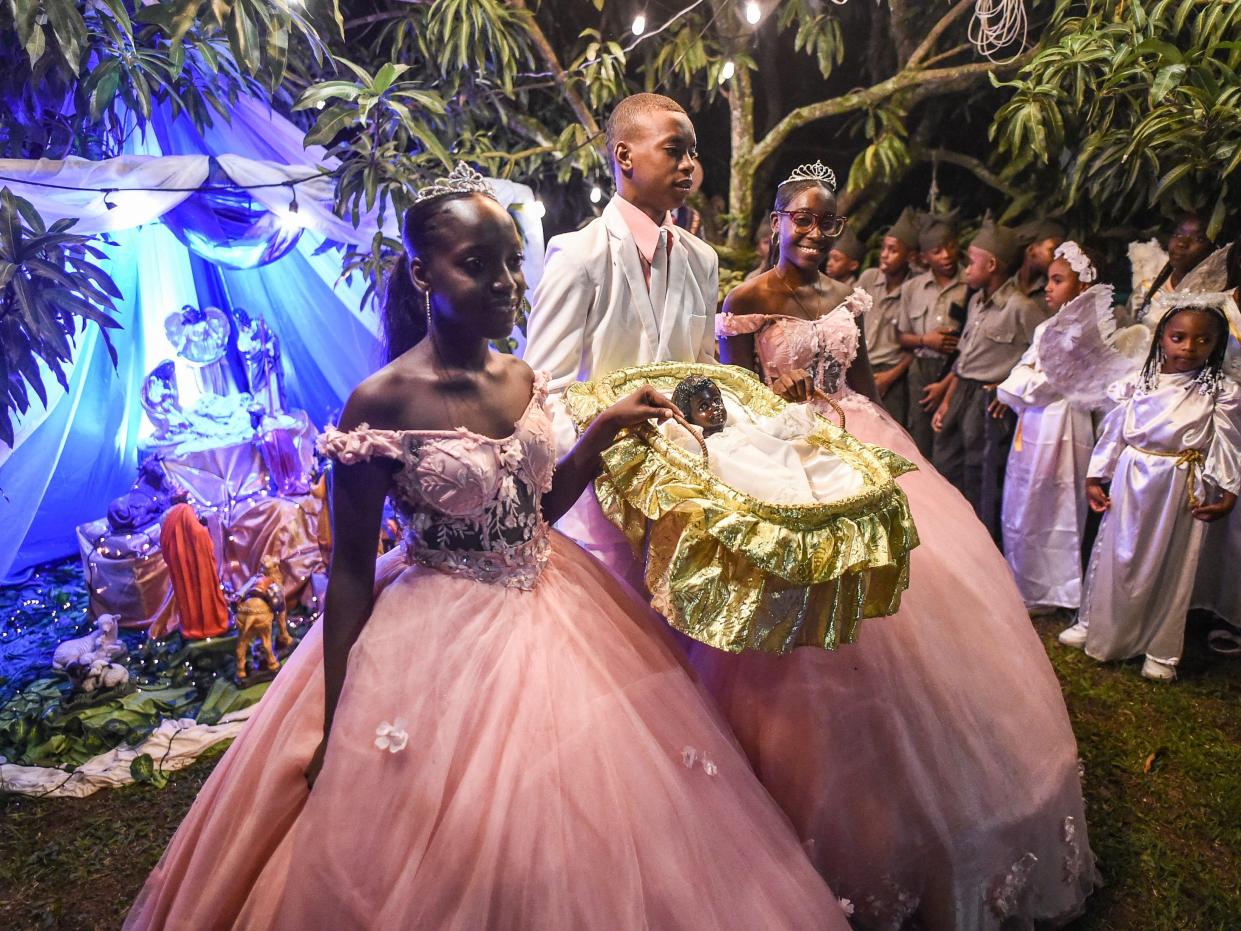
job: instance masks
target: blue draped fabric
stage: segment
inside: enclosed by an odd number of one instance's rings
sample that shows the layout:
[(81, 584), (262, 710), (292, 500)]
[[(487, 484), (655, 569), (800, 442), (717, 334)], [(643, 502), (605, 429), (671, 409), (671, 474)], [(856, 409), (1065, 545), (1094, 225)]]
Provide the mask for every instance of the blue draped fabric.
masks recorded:
[[(341, 262), (336, 252), (312, 255), (321, 240), (308, 231), (286, 256), (264, 267), (242, 271), (213, 266), (192, 255), (160, 222), (117, 233), (103, 265), (123, 293), (115, 314), (123, 329), (112, 332), (120, 360), (115, 371), (93, 325), (81, 335), (68, 389), (37, 428), (0, 466), (0, 578), (10, 577), (37, 563), (75, 553), (75, 525), (104, 516), (109, 501), (127, 490), (136, 477), (137, 443), (145, 422), (139, 400), (143, 377), (163, 358), (171, 357), (162, 329), (165, 316), (183, 305), (238, 307), (265, 318), (282, 342), (289, 407), (305, 409), (320, 428), (342, 405), (350, 390), (380, 363), (375, 312), (359, 310), (363, 284), (336, 284)], [(201, 134), (182, 120), (172, 122), (156, 117), (153, 132), (131, 150), (150, 155), (229, 152), (254, 158), (292, 160), (288, 152), (278, 152), (258, 133), (218, 127)]]

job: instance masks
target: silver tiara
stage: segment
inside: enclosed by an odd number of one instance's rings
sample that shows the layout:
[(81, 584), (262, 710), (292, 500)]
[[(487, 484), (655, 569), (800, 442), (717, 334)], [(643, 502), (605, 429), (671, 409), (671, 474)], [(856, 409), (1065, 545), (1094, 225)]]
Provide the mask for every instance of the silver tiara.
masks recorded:
[(837, 181), (833, 171), (817, 159), (814, 164), (802, 165), (795, 168), (788, 178), (781, 182), (779, 186), (798, 181), (816, 181), (827, 187), (835, 193)]
[(485, 177), (463, 161), (459, 161), (451, 172), (444, 178), (418, 190), (412, 202), (416, 204), (432, 198), (450, 194), (473, 193), (480, 193), (495, 199), (495, 195)]

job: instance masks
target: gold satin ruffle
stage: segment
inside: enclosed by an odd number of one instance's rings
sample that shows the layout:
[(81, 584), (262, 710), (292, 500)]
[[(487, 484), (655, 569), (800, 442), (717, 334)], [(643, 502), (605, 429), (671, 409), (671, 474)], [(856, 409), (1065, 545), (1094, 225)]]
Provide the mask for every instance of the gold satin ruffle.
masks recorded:
[[(646, 555), (645, 578), (654, 605), (679, 631), (708, 645), (731, 652), (749, 650), (782, 653), (799, 646), (835, 647), (855, 640), (861, 619), (894, 614), (909, 580), (909, 551), (919, 542), (907, 499), (894, 478), (917, 467), (889, 450), (864, 443), (821, 417), (809, 440), (835, 454), (862, 473), (866, 487), (862, 492), (828, 503), (805, 505), (774, 504), (743, 494), (715, 477), (698, 456), (683, 450), (650, 424), (622, 432), (602, 456), (604, 468), (594, 486), (603, 513), (624, 532), (637, 553)], [(722, 390), (754, 412), (771, 417), (787, 405), (747, 370), (731, 366), (685, 363), (654, 363), (629, 368), (567, 388), (563, 403), (580, 431), (613, 402), (646, 383), (667, 394), (688, 374), (712, 377)]]

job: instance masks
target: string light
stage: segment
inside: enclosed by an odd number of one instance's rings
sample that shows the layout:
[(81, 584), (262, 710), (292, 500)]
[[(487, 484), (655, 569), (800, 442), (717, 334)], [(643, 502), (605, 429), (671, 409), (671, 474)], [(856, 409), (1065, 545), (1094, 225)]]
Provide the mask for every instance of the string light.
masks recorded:
[(546, 214), (546, 208), (541, 200), (536, 200), (525, 205), (525, 208), (533, 218), (541, 220)]
[(634, 18), (631, 29), (634, 36), (640, 36), (645, 32), (647, 23), (646, 17), (644, 13), (640, 13)]
[(735, 74), (735, 63), (730, 59), (725, 61), (720, 71), (718, 80), (721, 85), (727, 82), (733, 78)]
[(597, 185), (592, 187), (589, 196), (591, 203), (597, 204), (600, 203), (603, 197), (603, 190)]
[(744, 15), (747, 22), (751, 25), (756, 25), (760, 20), (762, 15), (762, 11), (756, 0), (748, 0), (744, 8)]

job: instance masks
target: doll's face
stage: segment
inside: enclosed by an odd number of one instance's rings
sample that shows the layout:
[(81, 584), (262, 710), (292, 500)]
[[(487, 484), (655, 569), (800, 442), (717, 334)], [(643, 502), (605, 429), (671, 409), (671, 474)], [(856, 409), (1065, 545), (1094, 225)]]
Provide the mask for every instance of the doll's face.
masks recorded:
[(704, 435), (710, 435), (723, 429), (726, 423), (727, 415), (721, 394), (717, 386), (711, 385), (700, 389), (690, 400), (689, 421), (703, 430)]

